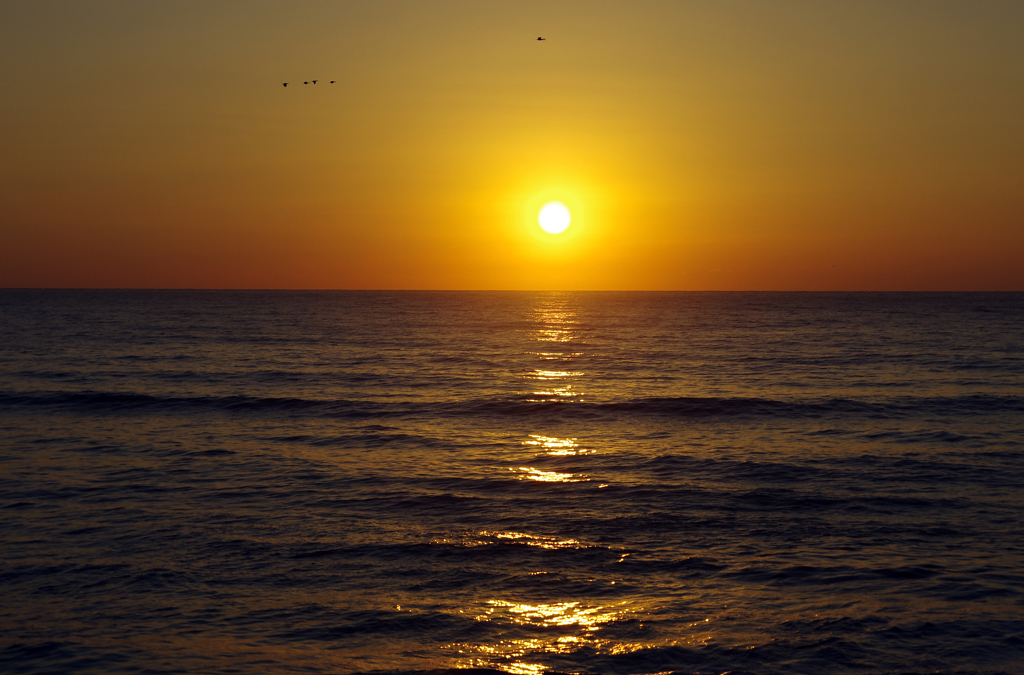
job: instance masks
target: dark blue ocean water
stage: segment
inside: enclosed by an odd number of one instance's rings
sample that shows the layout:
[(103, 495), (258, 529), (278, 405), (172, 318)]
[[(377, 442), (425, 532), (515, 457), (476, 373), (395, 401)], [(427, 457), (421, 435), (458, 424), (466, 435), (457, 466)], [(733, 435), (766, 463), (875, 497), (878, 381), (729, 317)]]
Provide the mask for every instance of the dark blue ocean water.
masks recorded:
[(602, 673), (827, 673), (1024, 672), (1024, 294), (516, 293), (0, 291), (0, 671), (12, 673), (336, 673), (479, 667), (526, 675), (550, 671)]

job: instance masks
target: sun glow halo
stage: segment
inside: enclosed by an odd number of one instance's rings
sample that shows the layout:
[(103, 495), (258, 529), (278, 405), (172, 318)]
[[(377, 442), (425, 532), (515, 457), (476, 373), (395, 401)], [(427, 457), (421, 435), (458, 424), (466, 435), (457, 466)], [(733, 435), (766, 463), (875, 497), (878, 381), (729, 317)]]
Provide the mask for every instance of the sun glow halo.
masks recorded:
[(571, 220), (571, 214), (568, 208), (561, 202), (557, 201), (553, 201), (545, 204), (540, 210), (538, 214), (538, 223), (543, 230), (551, 234), (559, 234), (565, 231), (569, 227)]

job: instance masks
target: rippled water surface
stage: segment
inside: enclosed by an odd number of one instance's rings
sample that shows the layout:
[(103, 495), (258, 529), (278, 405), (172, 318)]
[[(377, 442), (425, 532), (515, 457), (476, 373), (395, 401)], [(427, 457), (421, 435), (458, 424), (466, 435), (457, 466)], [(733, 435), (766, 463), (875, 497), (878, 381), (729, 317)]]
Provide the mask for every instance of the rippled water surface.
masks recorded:
[(0, 671), (16, 673), (338, 673), (479, 667), (527, 675), (551, 670), (602, 673), (710, 672), (789, 673), (1024, 672), (1024, 294), (465, 293), (0, 291)]

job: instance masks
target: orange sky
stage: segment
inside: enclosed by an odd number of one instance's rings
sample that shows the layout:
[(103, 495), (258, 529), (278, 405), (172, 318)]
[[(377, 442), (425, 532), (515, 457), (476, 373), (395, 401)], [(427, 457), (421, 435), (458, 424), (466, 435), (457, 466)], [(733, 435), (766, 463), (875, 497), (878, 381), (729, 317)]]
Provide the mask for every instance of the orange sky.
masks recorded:
[[(819, 2), (707, 1), (623, 2), (404, 2), (60, 2), (7, 0), (0, 9), (0, 287), (375, 288), (430, 289), (1024, 290), (1024, 2)], [(536, 211), (552, 198), (570, 205), (574, 225), (563, 235), (546, 235), (536, 225)]]

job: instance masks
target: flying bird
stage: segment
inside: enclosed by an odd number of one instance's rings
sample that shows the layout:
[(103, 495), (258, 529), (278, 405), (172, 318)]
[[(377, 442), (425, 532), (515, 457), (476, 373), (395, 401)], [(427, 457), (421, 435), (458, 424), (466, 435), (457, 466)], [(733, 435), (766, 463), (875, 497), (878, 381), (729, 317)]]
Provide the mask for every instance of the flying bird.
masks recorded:
[(310, 83), (307, 81), (306, 81), (303, 83), (307, 85)]
[(287, 87), (288, 85), (288, 83), (286, 82), (282, 84), (284, 85), (282, 86)]
[(317, 80), (312, 80), (313, 84), (316, 84), (317, 82)]
[(537, 40), (539, 41), (543, 41), (547, 39), (543, 37), (542, 37), (538, 37)]
[(333, 81), (330, 81), (331, 84), (335, 83), (335, 81), (331, 80)]

